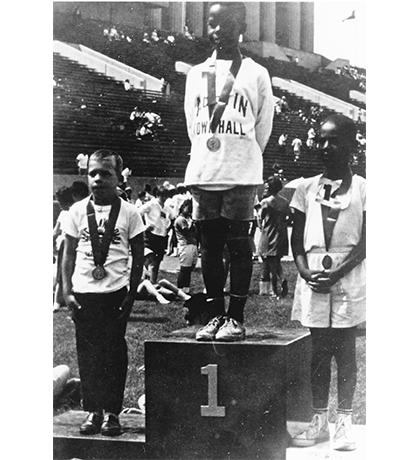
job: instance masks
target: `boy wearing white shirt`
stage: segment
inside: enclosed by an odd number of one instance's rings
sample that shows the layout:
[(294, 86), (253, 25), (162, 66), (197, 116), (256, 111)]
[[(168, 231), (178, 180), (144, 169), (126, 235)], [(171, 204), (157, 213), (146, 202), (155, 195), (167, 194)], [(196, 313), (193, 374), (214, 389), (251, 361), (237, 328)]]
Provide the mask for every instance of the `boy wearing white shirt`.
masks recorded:
[[(262, 173), (263, 165), (262, 155), (271, 133), (274, 110), (274, 104), (270, 78), (267, 70), (249, 58), (243, 58), (238, 47), (240, 36), (246, 29), (246, 8), (243, 2), (216, 2), (210, 5), (208, 24), (208, 35), (214, 50), (211, 58), (191, 69), (187, 76), (185, 100), (185, 110), (188, 132), (191, 142), (191, 154), (184, 181), (190, 188), (193, 199), (193, 218), (200, 228), (203, 278), (210, 303), (213, 317), (209, 324), (197, 332), (196, 340), (217, 340), (236, 341), (245, 339), (244, 313), (252, 272), (252, 247), (249, 232), (257, 186), (263, 183)], [(226, 244), (231, 256), (231, 282), (229, 308), (226, 315), (224, 304), (224, 285), (223, 250)]]
[(87, 435), (99, 433), (110, 437), (122, 434), (118, 416), (122, 408), (128, 360), (125, 332), (128, 319), (142, 274), (144, 247), (143, 237), (144, 225), (135, 206), (119, 198), (117, 191), (118, 182), (121, 178), (122, 158), (111, 150), (98, 150), (90, 156), (88, 166), (88, 177), (92, 195), (74, 204), (69, 211), (69, 217), (65, 230), (65, 242), (63, 260), (63, 293), (65, 301), (71, 311), (76, 331), (76, 342), (84, 408), (89, 414), (80, 427), (80, 433)]

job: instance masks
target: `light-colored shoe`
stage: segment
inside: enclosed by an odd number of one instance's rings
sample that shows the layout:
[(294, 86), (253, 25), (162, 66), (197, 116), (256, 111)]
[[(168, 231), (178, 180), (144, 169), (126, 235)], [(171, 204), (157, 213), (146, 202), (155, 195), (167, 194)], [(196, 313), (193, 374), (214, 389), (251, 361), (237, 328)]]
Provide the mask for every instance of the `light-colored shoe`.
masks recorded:
[(317, 443), (323, 442), (328, 440), (330, 435), (329, 431), (327, 410), (325, 413), (316, 413), (307, 429), (295, 436), (292, 440), (292, 445), (298, 447), (307, 447), (315, 445)]
[(356, 449), (356, 443), (353, 435), (352, 428), (351, 414), (345, 414), (339, 413), (338, 416), (335, 427), (335, 431), (333, 439), (333, 449), (340, 451), (351, 451)]
[(225, 322), (220, 328), (216, 334), (215, 340), (220, 341), (239, 341), (245, 339), (246, 333), (244, 326), (239, 322), (232, 318), (227, 317)]
[(196, 334), (196, 340), (201, 341), (211, 341), (215, 339), (216, 334), (225, 321), (225, 318), (222, 316), (217, 316), (210, 320), (207, 325), (199, 329)]

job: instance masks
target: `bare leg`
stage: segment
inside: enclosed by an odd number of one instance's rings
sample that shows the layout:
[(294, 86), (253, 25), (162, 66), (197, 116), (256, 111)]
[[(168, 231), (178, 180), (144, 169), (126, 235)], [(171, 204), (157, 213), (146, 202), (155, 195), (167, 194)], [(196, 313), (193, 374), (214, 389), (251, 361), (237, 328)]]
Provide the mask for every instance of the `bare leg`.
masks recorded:
[(188, 300), (191, 296), (185, 293), (180, 289), (176, 286), (167, 280), (163, 279), (158, 282), (158, 284), (163, 287), (167, 289), (172, 292), (177, 296), (184, 300)]
[(140, 293), (145, 291), (154, 297), (155, 297), (158, 302), (162, 304), (166, 304), (170, 303), (168, 300), (164, 298), (162, 294), (160, 294), (153, 284), (152, 284), (150, 280), (145, 280), (139, 285), (138, 292)]

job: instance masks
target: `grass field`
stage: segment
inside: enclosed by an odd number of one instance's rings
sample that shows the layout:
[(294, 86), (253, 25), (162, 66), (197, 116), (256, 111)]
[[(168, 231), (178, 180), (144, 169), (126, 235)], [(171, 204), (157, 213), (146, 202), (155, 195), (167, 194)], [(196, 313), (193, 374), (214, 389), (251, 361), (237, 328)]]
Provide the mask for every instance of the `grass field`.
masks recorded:
[[(168, 305), (161, 305), (155, 301), (135, 301), (128, 325), (126, 337), (129, 351), (129, 366), (124, 401), (124, 407), (136, 407), (139, 396), (145, 392), (144, 383), (144, 372), (142, 368), (144, 361), (144, 340), (161, 338), (162, 335), (186, 326), (182, 301), (172, 302)], [(294, 328), (301, 327), (300, 323), (290, 320), (291, 308), (296, 277), (296, 269), (293, 261), (285, 261), (283, 264), (285, 275), (289, 282), (289, 294), (284, 300), (280, 301), (258, 295), (258, 283), (260, 271), (259, 263), (255, 262), (249, 297), (245, 311), (245, 325), (259, 327)], [(67, 309), (63, 308), (54, 315), (53, 358), (53, 366), (64, 364), (69, 366), (72, 377), (78, 377), (78, 370), (75, 343), (74, 326)], [(366, 424), (366, 337), (364, 328), (360, 328), (357, 341), (358, 380), (353, 408), (354, 412), (353, 420), (355, 424)], [(330, 408), (334, 410), (336, 406), (336, 371), (334, 362), (330, 398)], [(201, 272), (198, 268), (193, 274), (192, 287), (193, 292), (200, 292), (203, 288)], [(176, 284), (176, 273), (161, 271), (160, 278), (165, 278)]]

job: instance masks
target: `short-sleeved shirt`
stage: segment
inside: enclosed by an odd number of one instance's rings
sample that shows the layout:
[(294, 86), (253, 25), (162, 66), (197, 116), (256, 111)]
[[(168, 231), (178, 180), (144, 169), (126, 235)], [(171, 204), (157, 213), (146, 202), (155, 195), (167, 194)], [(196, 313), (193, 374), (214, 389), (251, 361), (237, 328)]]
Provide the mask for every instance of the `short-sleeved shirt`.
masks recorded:
[(188, 245), (190, 244), (197, 245), (197, 230), (194, 224), (192, 224), (192, 218), (188, 219), (182, 215), (179, 215), (175, 221), (175, 229), (177, 240), (179, 245)]
[[(79, 240), (76, 251), (76, 260), (74, 273), (72, 277), (73, 291), (79, 293), (108, 293), (117, 291), (129, 284), (129, 272), (130, 240), (145, 230), (144, 224), (135, 206), (121, 199), (121, 206), (111, 241), (107, 258), (104, 265), (107, 275), (101, 280), (95, 280), (91, 274), (95, 266), (93, 255), (86, 209), (90, 196), (72, 205), (69, 211), (69, 216), (64, 231), (69, 235)], [(99, 206), (94, 204), (95, 216), (100, 237), (105, 230), (105, 226), (108, 221), (111, 205), (105, 206)]]
[(81, 169), (87, 169), (88, 161), (88, 155), (81, 153), (76, 157), (76, 158), (78, 162), (78, 167)]
[(146, 225), (146, 227), (153, 226), (153, 229), (151, 231), (154, 235), (166, 237), (169, 229), (171, 225), (171, 220), (174, 216), (173, 215), (173, 210), (170, 206), (166, 201), (162, 208), (157, 198), (153, 198), (144, 204), (137, 209), (144, 218)]
[[(306, 218), (304, 233), (304, 246), (309, 268), (315, 270), (323, 270), (322, 261), (327, 253), (331, 257), (333, 262), (332, 269), (342, 263), (351, 251), (359, 242), (362, 235), (363, 221), (363, 214), (366, 209), (366, 180), (358, 175), (353, 175), (351, 185), (346, 195), (342, 199), (342, 208), (338, 216), (328, 250), (326, 248), (324, 235), (321, 204), (319, 200), (323, 180), (321, 174), (307, 179), (303, 179), (294, 194), (290, 206), (304, 213)], [(328, 294), (315, 293), (310, 288), (307, 282), (298, 275), (292, 313), (292, 320), (299, 320), (305, 327), (352, 327), (366, 320), (366, 264), (364, 260), (334, 285)]]
[(302, 141), (300, 139), (296, 138), (292, 141), (292, 144), (294, 151), (299, 151), (302, 145)]
[(259, 211), (261, 223), (261, 235), (259, 243), (258, 252), (261, 257), (273, 256), (280, 257), (288, 253), (287, 217), (289, 214), (289, 208), (288, 201), (283, 197), (277, 195), (273, 195), (263, 199), (261, 202), (261, 207)]

